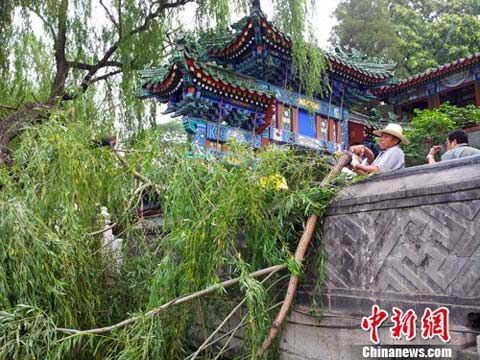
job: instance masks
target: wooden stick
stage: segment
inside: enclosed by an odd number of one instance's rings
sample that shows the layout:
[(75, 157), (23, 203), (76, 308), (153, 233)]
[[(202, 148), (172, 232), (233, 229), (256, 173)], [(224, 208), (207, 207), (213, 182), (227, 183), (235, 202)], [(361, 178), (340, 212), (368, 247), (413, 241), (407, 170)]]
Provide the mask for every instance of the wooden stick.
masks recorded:
[[(299, 277), (292, 273), (289, 283), (284, 301), (280, 310), (274, 321), (267, 337), (264, 341), (260, 350), (258, 355), (262, 356), (268, 349), (279, 332), (282, 324), (288, 313), (295, 296), (299, 281)], [(307, 249), (313, 235), (318, 219), (318, 215), (311, 215), (308, 219), (303, 233), (296, 250), (295, 255), (295, 260), (299, 266), (301, 266)], [(351, 154), (347, 152), (343, 154), (337, 163), (322, 181), (320, 186), (324, 187), (330, 184), (335, 177), (341, 170), (345, 166), (351, 161)]]
[[(200, 291), (174, 299), (171, 301), (155, 308), (149, 311), (144, 314), (145, 317), (154, 317), (173, 306), (185, 303), (206, 295), (216, 292), (220, 289), (230, 287), (236, 284), (240, 281), (240, 276), (209, 287)], [(141, 316), (134, 316), (113, 325), (100, 328), (96, 328), (87, 330), (83, 330), (63, 328), (56, 328), (56, 331), (68, 334), (76, 335), (95, 334), (102, 334), (110, 332), (116, 329), (125, 327), (136, 322), (142, 318)], [(285, 269), (287, 265), (276, 265), (271, 267), (259, 270), (249, 274), (253, 278), (262, 276)]]
[[(289, 283), (284, 301), (280, 309), (278, 314), (273, 323), (268, 336), (263, 342), (262, 347), (259, 351), (260, 355), (261, 355), (268, 349), (279, 332), (282, 324), (287, 315), (295, 296), (299, 280), (297, 275), (292, 274)], [(317, 215), (311, 215), (308, 220), (301, 238), (295, 253), (295, 260), (300, 266), (303, 260), (304, 255), (314, 232), (318, 217)]]
[(116, 224), (115, 222), (110, 225), (106, 227), (105, 228), (94, 232), (88, 233), (85, 235), (92, 236), (93, 236), (101, 234), (107, 231), (113, 229), (116, 225), (117, 227), (117, 222)]
[(325, 176), (320, 185), (322, 187), (329, 185), (334, 179), (341, 171), (342, 169), (350, 163), (352, 159), (352, 155), (350, 151), (345, 151), (338, 161), (336, 165), (331, 169), (329, 173)]

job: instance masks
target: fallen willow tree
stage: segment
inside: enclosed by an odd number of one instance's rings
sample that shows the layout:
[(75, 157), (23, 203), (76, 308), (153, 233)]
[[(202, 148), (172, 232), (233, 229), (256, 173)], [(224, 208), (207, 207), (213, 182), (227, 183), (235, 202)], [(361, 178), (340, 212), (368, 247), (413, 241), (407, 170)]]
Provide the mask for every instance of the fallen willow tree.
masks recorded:
[[(233, 339), (240, 333), (243, 341), (239, 357), (256, 358), (261, 356), (261, 347), (284, 295), (283, 290), (288, 274), (284, 268), (296, 275), (302, 274), (293, 256), (309, 214), (320, 216), (334, 195), (334, 188), (319, 186), (329, 168), (324, 157), (317, 153), (271, 148), (255, 155), (251, 150), (232, 144), (234, 155), (208, 161), (187, 155), (189, 146), (166, 141), (162, 132), (154, 128), (124, 141), (121, 146), (129, 149), (122, 162), (109, 147), (97, 147), (95, 140), (107, 131), (87, 122), (73, 122), (60, 110), (46, 123), (26, 130), (13, 146), (14, 162), (11, 168), (0, 168), (0, 359), (148, 359), (217, 358), (229, 350)], [(115, 225), (115, 236), (123, 238), (121, 266), (111, 276), (111, 260), (103, 250), (103, 223), (99, 216), (101, 207), (107, 208)], [(157, 236), (148, 235), (138, 210), (146, 189), (154, 189), (161, 205), (163, 227)], [(232, 330), (220, 329), (224, 318), (238, 309), (238, 320)], [(318, 263), (321, 284), (323, 256), (319, 250)], [(320, 233), (315, 231), (315, 245), (320, 246)], [(180, 303), (175, 299), (201, 293)], [(271, 349), (264, 355), (276, 358), (275, 349)], [(258, 274), (268, 276), (257, 280)]]

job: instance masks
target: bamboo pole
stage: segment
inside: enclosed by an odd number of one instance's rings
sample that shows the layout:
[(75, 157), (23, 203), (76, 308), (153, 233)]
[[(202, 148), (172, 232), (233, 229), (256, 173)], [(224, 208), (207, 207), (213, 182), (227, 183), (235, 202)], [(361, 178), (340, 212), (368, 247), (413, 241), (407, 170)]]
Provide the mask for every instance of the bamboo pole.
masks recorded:
[[(299, 277), (292, 273), (283, 304), (277, 316), (274, 321), (267, 337), (264, 341), (260, 350), (259, 351), (260, 356), (266, 352), (279, 332), (283, 322), (288, 314), (290, 308), (295, 296), (299, 281)], [(295, 252), (295, 260), (299, 266), (301, 266), (308, 246), (313, 236), (318, 219), (318, 216), (314, 214), (308, 218), (304, 231)], [(324, 178), (321, 183), (320, 187), (328, 186), (331, 182), (341, 170), (345, 166), (351, 162), (351, 155), (349, 152), (345, 152), (334, 167), (331, 170)]]

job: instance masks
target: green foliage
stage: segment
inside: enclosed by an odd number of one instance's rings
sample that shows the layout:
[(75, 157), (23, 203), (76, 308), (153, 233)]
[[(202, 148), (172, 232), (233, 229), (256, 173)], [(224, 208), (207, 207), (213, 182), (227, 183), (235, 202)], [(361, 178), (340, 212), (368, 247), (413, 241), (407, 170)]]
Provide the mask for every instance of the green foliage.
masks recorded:
[(388, 1), (382, 0), (373, 1), (367, 0), (357, 0), (355, 1), (344, 1), (339, 4), (334, 13), (339, 23), (332, 29), (331, 38), (332, 43), (345, 47), (358, 49), (370, 56), (380, 57), (397, 60), (401, 55), (398, 51), (398, 39), (395, 30), (395, 26), (389, 12)]
[[(110, 2), (106, 8), (91, 0), (7, 1), (0, 11), (0, 93), (2, 118), (23, 102), (44, 103), (50, 99), (61, 52), (60, 28), (66, 19), (65, 59), (67, 63), (65, 92), (75, 100), (61, 103), (42, 123), (27, 126), (24, 133), (9, 144), (15, 162), (10, 169), (0, 169), (0, 359), (176, 359), (187, 355), (191, 346), (189, 331), (198, 321), (198, 309), (193, 303), (176, 307), (155, 318), (143, 316), (144, 312), (175, 297), (196, 291), (227, 278), (242, 276), (240, 289), (217, 294), (207, 300), (226, 312), (243, 297), (247, 298), (245, 314), (247, 330), (244, 352), (253, 357), (270, 323), (275, 295), (272, 283), (262, 284), (247, 273), (272, 264), (287, 263), (290, 270), (300, 274), (301, 269), (292, 262), (292, 254), (307, 216), (314, 212), (320, 216), (335, 192), (331, 189), (321, 189), (318, 185), (328, 167), (320, 154), (301, 154), (291, 150), (270, 149), (255, 157), (249, 150), (232, 144), (237, 153), (226, 159), (206, 161), (185, 156), (189, 150), (185, 144), (171, 140), (179, 131), (175, 125), (156, 126), (156, 105), (135, 98), (139, 82), (137, 70), (165, 60), (169, 50), (169, 40), (182, 25), (177, 19), (183, 6), (159, 10), (162, 2), (125, 0)], [(295, 43), (293, 68), (307, 95), (321, 91), (321, 74), (324, 65), (318, 49), (304, 40), (306, 1), (277, 0), (279, 18), (285, 21), (282, 27)], [(133, 173), (136, 168), (162, 191), (159, 195), (165, 224), (162, 233), (148, 237), (137, 213), (146, 185), (138, 182)], [(225, 28), (232, 8), (246, 10), (245, 0), (195, 1), (199, 14), (212, 20), (212, 25), (199, 20), (196, 26)], [(99, 215), (102, 207), (106, 207), (123, 239), (121, 268), (111, 273), (111, 255), (105, 254), (101, 230), (105, 224)], [(141, 319), (134, 324), (105, 335), (65, 335), (56, 328), (86, 329), (115, 323), (136, 313)], [(122, 136), (121, 146), (131, 150), (126, 156), (130, 168), (123, 167), (109, 149), (96, 147), (94, 140), (112, 132), (114, 126)], [(261, 180), (272, 176), (285, 178), (289, 189), (281, 191)], [(86, 78), (87, 71), (109, 53), (108, 62), (101, 70)], [(109, 72), (119, 73), (104, 82), (95, 80)], [(99, 11), (105, 19), (98, 22)]]
[(473, 105), (469, 105), (465, 107), (459, 107), (445, 103), (440, 106), (439, 111), (440, 112), (445, 114), (451, 119), (455, 122), (455, 128), (465, 128), (472, 127), (476, 125), (480, 124), (480, 109)]
[(425, 110), (421, 111), (416, 111), (415, 116), (412, 121), (409, 128), (404, 132), (411, 143), (405, 147), (406, 160), (407, 166), (419, 165), (425, 163), (425, 158), (428, 153), (430, 148), (434, 145), (444, 144), (448, 132), (454, 129), (455, 125), (454, 121), (450, 119), (447, 115), (436, 110)]
[(478, 51), (478, 44), (480, 40), (480, 23), (478, 19), (480, 12), (480, 7), (477, 1), (418, 0), (414, 1), (392, 0), (345, 0), (336, 8), (335, 15), (339, 23), (333, 28), (331, 40), (335, 44), (350, 47), (355, 47), (371, 56), (376, 56), (380, 54), (397, 62), (397, 75), (405, 77), (468, 55)]
[[(87, 119), (85, 109), (77, 105), (75, 122), (66, 110), (55, 112), (47, 123), (29, 128), (14, 145), (15, 164), (10, 170), (0, 169), (0, 263), (0, 359), (46, 358), (107, 359), (176, 359), (189, 355), (189, 331), (199, 320), (197, 303), (176, 306), (155, 318), (145, 317), (128, 327), (105, 335), (66, 335), (54, 329), (58, 327), (86, 329), (114, 323), (135, 313), (146, 311), (177, 297), (197, 291), (228, 278), (241, 277), (240, 287), (213, 295), (208, 299), (215, 308), (207, 322), (211, 324), (245, 297), (246, 340), (243, 351), (253, 357), (271, 323), (276, 292), (269, 286), (249, 277), (248, 273), (270, 265), (286, 263), (292, 271), (300, 272), (291, 259), (307, 216), (312, 213), (321, 214), (334, 194), (334, 189), (320, 189), (319, 183), (328, 167), (322, 155), (271, 148), (255, 156), (250, 150), (231, 143), (235, 152), (225, 159), (206, 161), (186, 156), (187, 145), (162, 141), (165, 133), (160, 129), (150, 129), (125, 142), (132, 151), (126, 154), (131, 169), (136, 169), (163, 190), (160, 195), (164, 224), (161, 235), (147, 237), (136, 216), (143, 184), (139, 183), (128, 169), (120, 165), (109, 148), (96, 148), (94, 140), (111, 130)], [(104, 226), (99, 214), (101, 205), (106, 207), (121, 230), (123, 261), (119, 272), (109, 277), (109, 257), (104, 254), (101, 233), (91, 234)], [(289, 190), (279, 190), (274, 183), (262, 179), (285, 177)], [(99, 114), (88, 113), (93, 119)]]
[[(45, 355), (55, 348), (55, 343), (57, 340), (57, 335), (55, 329), (55, 325), (51, 319), (47, 317), (40, 309), (20, 304), (11, 312), (0, 312), (1, 325), (1, 338), (0, 343), (2, 352), (0, 358), (17, 359), (32, 359), (45, 358)], [(21, 339), (26, 338), (25, 334), (29, 334), (29, 340), (20, 344)]]
[[(274, 0), (277, 10), (276, 19), (276, 23), (283, 32), (290, 36), (293, 44), (292, 49), (292, 58), (293, 75), (299, 79), (301, 90), (308, 96), (315, 96), (323, 95), (326, 89), (322, 74), (325, 72), (327, 66), (321, 50), (315, 43), (314, 37), (311, 28), (306, 20), (306, 15), (311, 10), (315, 10), (315, 1), (303, 0), (292, 1), (290, 0)], [(310, 9), (309, 5), (312, 5)]]

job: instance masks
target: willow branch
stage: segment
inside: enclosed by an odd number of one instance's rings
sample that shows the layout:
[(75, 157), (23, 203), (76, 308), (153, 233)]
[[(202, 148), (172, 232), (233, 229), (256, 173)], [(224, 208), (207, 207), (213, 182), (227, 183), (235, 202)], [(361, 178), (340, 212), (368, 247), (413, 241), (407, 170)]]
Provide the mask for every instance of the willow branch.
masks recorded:
[(132, 172), (135, 177), (138, 180), (144, 183), (156, 188), (156, 185), (149, 179), (135, 170), (131, 168), (128, 162), (121, 156), (119, 154), (117, 150), (113, 149), (114, 150), (113, 152), (115, 156), (122, 164), (125, 168)]
[[(280, 310), (271, 327), (269, 334), (262, 345), (262, 347), (259, 351), (261, 355), (270, 347), (280, 330), (282, 324), (287, 315), (295, 296), (299, 280), (299, 275), (292, 274), (289, 283), (284, 301)], [(318, 219), (318, 215), (311, 215), (308, 220), (304, 231), (297, 247), (295, 254), (295, 261), (300, 265), (302, 264), (305, 253), (313, 235)]]
[(179, 1), (171, 3), (164, 2), (154, 11), (146, 16), (145, 19), (141, 25), (133, 29), (127, 34), (119, 38), (105, 53), (101, 60), (91, 69), (87, 73), (82, 81), (81, 88), (83, 92), (87, 89), (90, 83), (92, 78), (101, 67), (104, 67), (111, 57), (117, 50), (122, 42), (127, 38), (136, 34), (146, 31), (149, 27), (152, 22), (162, 14), (164, 10), (181, 6), (194, 0), (179, 0)]
[(105, 74), (101, 76), (91, 79), (90, 83), (94, 83), (100, 81), (105, 80), (112, 76), (122, 73), (123, 71), (124, 70), (120, 69)]
[(59, 7), (59, 11), (57, 29), (57, 34), (54, 41), (56, 70), (54, 80), (51, 87), (49, 101), (54, 101), (59, 96), (63, 97), (66, 79), (70, 68), (67, 60), (66, 59), (67, 26), (68, 8), (69, 4), (68, 0), (61, 0)]
[[(72, 62), (79, 68), (88, 71), (82, 80), (80, 88), (83, 93), (87, 90), (98, 70), (107, 66), (117, 66), (122, 67), (121, 63), (109, 60), (118, 49), (122, 42), (129, 37), (147, 30), (152, 22), (162, 14), (164, 10), (181, 6), (193, 1), (195, 0), (178, 0), (177, 2), (167, 3), (169, 2), (162, 1), (160, 6), (157, 9), (146, 16), (142, 24), (135, 28), (125, 35), (121, 33), (118, 39), (113, 44), (104, 54), (102, 58), (95, 64), (89, 64), (78, 62)], [(69, 93), (65, 93), (63, 96), (63, 100), (72, 100), (75, 96)], [(105, 77), (100, 77), (93, 80), (97, 81), (105, 79)], [(118, 27), (122, 27), (120, 23)], [(115, 74), (111, 73), (110, 76)]]
[[(240, 281), (240, 276), (211, 286), (204, 289), (185, 296), (179, 297), (170, 301), (147, 312), (142, 316), (135, 316), (122, 321), (114, 325), (86, 330), (82, 330), (65, 328), (56, 328), (56, 331), (67, 334), (76, 335), (99, 334), (109, 333), (110, 332), (117, 329), (123, 328), (140, 320), (145, 317), (149, 318), (157, 316), (171, 307), (189, 302), (198, 298), (214, 293), (219, 290), (230, 287), (239, 283)], [(262, 269), (249, 274), (250, 277), (254, 278), (263, 276), (285, 269), (287, 265), (278, 265)]]
[[(147, 30), (151, 22), (161, 15), (163, 10), (168, 8), (180, 6), (192, 1), (194, 0), (183, 0), (175, 3), (165, 4), (147, 16), (142, 24), (129, 32), (126, 36), (122, 36), (121, 31), (119, 38), (105, 53), (101, 59), (97, 63), (92, 64), (76, 61), (72, 61), (68, 62), (69, 66), (82, 70), (88, 71), (82, 80), (80, 87), (83, 93), (86, 91), (89, 85), (95, 82), (106, 79), (111, 76), (121, 73), (122, 70), (113, 71), (109, 73), (96, 78), (93, 78), (99, 70), (105, 67), (116, 67), (123, 68), (123, 64), (121, 62), (113, 60), (109, 60), (118, 49), (120, 45), (126, 38)], [(64, 100), (73, 100), (73, 95), (67, 93), (63, 97)], [(164, 46), (163, 49), (158, 50), (161, 52), (165, 50), (168, 46)], [(130, 65), (131, 66), (135, 65), (133, 60)], [(119, 29), (121, 29), (121, 23), (119, 23)], [(119, 9), (119, 16), (121, 16), (121, 12)], [(171, 33), (167, 32), (167, 36)]]
[(37, 16), (44, 24), (50, 32), (53, 38), (56, 38), (56, 33), (53, 27), (52, 26), (45, 18), (40, 12), (40, 11), (32, 7), (27, 7), (28, 11), (29, 10)]
[[(247, 314), (241, 320), (237, 326), (228, 332), (223, 336), (215, 341), (216, 342), (227, 336), (229, 336), (229, 337), (214, 359), (214, 360), (218, 360), (223, 354), (224, 352), (233, 348), (235, 346), (228, 346), (238, 330), (246, 325)], [(282, 304), (282, 302), (278, 302), (266, 310), (270, 311), (276, 308)]]
[(118, 0), (118, 30), (119, 38), (121, 38), (123, 33), (123, 29), (122, 14), (122, 4), (121, 0)]
[(102, 64), (102, 66), (98, 67), (98, 64), (91, 64), (78, 61), (69, 61), (69, 65), (73, 68), (79, 69), (82, 70), (91, 70), (96, 69), (98, 70), (104, 67), (123, 67), (122, 63), (118, 61), (107, 61)]
[(119, 27), (119, 25), (112, 14), (109, 10), (105, 5), (102, 0), (99, 1), (100, 4), (103, 8), (107, 16), (113, 24), (117, 27)]
[(214, 359), (215, 360), (219, 359), (228, 348), (229, 345), (236, 333), (239, 329), (246, 325), (247, 314), (243, 316), (240, 322), (232, 329), (228, 338), (225, 342), (225, 343), (220, 350), (216, 355)]
[(108, 231), (112, 229), (119, 224), (115, 223), (115, 222), (109, 226), (105, 227), (105, 228), (94, 232), (88, 233), (86, 234), (89, 236), (93, 236), (101, 234)]
[(0, 108), (4, 108), (5, 109), (14, 111), (18, 110), (18, 108), (13, 106), (2, 104), (0, 104)]

